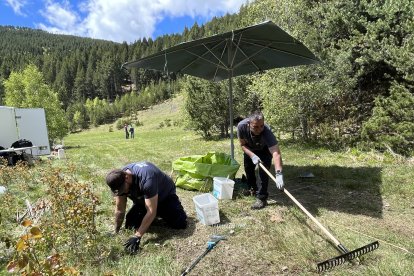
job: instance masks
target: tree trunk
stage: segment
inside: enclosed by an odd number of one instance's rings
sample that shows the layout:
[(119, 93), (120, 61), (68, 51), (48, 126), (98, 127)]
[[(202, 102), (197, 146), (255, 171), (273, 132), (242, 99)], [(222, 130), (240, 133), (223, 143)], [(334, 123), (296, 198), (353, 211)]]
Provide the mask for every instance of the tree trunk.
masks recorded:
[(305, 140), (308, 140), (309, 136), (308, 138), (308, 123), (306, 118), (304, 117), (306, 116), (301, 116), (300, 121), (301, 126), (302, 136)]

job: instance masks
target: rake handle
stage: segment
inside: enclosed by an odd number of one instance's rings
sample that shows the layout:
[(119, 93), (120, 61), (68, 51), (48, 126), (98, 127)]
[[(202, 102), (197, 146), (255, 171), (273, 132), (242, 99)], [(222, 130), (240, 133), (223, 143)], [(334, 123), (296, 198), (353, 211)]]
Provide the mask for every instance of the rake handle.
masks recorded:
[(194, 260), (187, 269), (183, 272), (182, 273), (180, 276), (184, 276), (188, 274), (196, 265), (205, 255), (207, 255), (208, 252), (211, 251), (212, 248), (208, 247), (202, 254), (197, 257), (198, 258)]
[[(325, 227), (310, 213), (287, 191), (284, 187), (283, 192), (305, 213), (324, 233), (334, 242), (334, 243), (337, 247), (341, 245), (341, 244)], [(276, 178), (271, 174), (263, 164), (259, 162), (259, 163), (261, 167), (268, 175), (274, 182), (276, 182)]]

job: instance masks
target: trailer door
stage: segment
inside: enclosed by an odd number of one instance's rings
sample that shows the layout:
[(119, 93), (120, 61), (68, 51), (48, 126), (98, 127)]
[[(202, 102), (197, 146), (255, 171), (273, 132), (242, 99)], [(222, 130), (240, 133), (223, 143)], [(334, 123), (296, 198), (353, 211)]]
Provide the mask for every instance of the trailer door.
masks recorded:
[(46, 120), (44, 109), (40, 108), (15, 108), (15, 113), (18, 130), (20, 139), (26, 139), (31, 141), (34, 146), (38, 146), (44, 149), (33, 149), (33, 155), (46, 155), (50, 154), (50, 150)]
[(0, 109), (0, 144), (3, 148), (8, 149), (12, 144), (13, 143), (18, 140), (18, 134), (15, 116), (14, 109), (9, 107), (1, 106)]

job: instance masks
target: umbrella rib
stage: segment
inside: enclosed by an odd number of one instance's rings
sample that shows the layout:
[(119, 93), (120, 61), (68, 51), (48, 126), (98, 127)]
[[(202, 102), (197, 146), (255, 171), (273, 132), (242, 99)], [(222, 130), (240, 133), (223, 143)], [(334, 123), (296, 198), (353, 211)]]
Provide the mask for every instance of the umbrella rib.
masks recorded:
[[(228, 69), (225, 65), (211, 50), (219, 46), (219, 44), (215, 45), (212, 49), (210, 49), (203, 43), (202, 45), (208, 50), (201, 55), (199, 55), (190, 51), (186, 49), (184, 50), (188, 53), (193, 55), (198, 58), (195, 59), (184, 67), (180, 69), (180, 71), (184, 70), (188, 67), (192, 65), (193, 63), (197, 61), (197, 59), (201, 59), (216, 66), (221, 68), (225, 70), (229, 70)], [(203, 56), (207, 54), (209, 52), (216, 58), (219, 63), (220, 64), (217, 64), (203, 57)], [(222, 64), (222, 66), (219, 65)]]
[[(222, 65), (221, 67), (218, 63), (217, 67), (218, 66), (226, 70), (228, 70), (228, 67), (223, 63), (222, 59), (218, 58), (211, 50), (212, 50), (220, 45), (218, 44), (214, 47), (211, 49), (209, 49), (204, 43), (203, 45), (207, 50), (209, 52), (213, 55), (220, 64), (222, 64)], [(224, 52), (224, 51), (223, 49), (222, 56)], [(225, 46), (224, 49), (226, 48)], [(226, 44), (227, 46), (227, 43)]]
[[(298, 54), (297, 54), (287, 51), (270, 47), (268, 47), (274, 43), (275, 42), (271, 42), (266, 45), (263, 45), (251, 42), (246, 41), (244, 42), (253, 45), (262, 47), (261, 49), (249, 56), (247, 56), (241, 49), (241, 52), (245, 55), (246, 59), (243, 60), (236, 65), (235, 65), (233, 69), (234, 69), (240, 66), (250, 59), (251, 58), (257, 55), (261, 52), (265, 50), (269, 50), (281, 52), (286, 54), (303, 58), (311, 60), (315, 60), (315, 59)], [(296, 43), (285, 43), (288, 44), (298, 44)], [(255, 64), (252, 62), (253, 65), (257, 68), (256, 64)], [(259, 67), (258, 70), (261, 70)]]
[[(297, 44), (301, 45), (301, 43), (299, 43), (293, 40), (292, 42), (286, 41), (278, 41), (263, 39), (245, 38), (242, 40), (245, 42), (253, 43), (257, 42), (261, 42), (265, 44), (270, 43), (287, 44)], [(261, 45), (260, 43), (259, 45)]]
[[(221, 56), (219, 60), (221, 63), (226, 49), (227, 48), (227, 44), (226, 42), (225, 47), (223, 47), (223, 52), (222, 50)], [(218, 69), (223, 67), (218, 66), (220, 65), (217, 65), (215, 70), (213, 80), (215, 80), (218, 72)], [(225, 68), (224, 68), (225, 70), (229, 70)]]
[[(238, 40), (237, 44), (233, 42), (233, 37), (230, 43), (233, 43), (236, 47), (238, 49), (244, 54), (243, 51), (242, 52), (239, 46), (242, 38), (243, 33), (241, 33)], [(230, 68), (233, 68), (234, 61), (236, 56), (236, 52), (238, 51), (234, 51), (234, 54), (232, 60), (230, 64)]]
[[(232, 67), (233, 69), (236, 68), (242, 64), (247, 60), (250, 61), (257, 70), (261, 70), (262, 69), (258, 67), (254, 61), (250, 60), (250, 57), (239, 47), (242, 36), (241, 34), (238, 42), (237, 45), (235, 43), (236, 48), (244, 55), (246, 59), (237, 64), (235, 67)], [(234, 54), (231, 66), (233, 65), (233, 61), (234, 61), (236, 54), (236, 50)], [(252, 57), (257, 54), (257, 53), (251, 56)]]
[(244, 51), (243, 51), (239, 48), (242, 53), (246, 58), (233, 67), (233, 69), (234, 69), (240, 66), (246, 62), (246, 61), (250, 61), (257, 69), (257, 70), (261, 70), (261, 68), (260, 68), (252, 61), (250, 59), (266, 49), (268, 49), (268, 46), (273, 43), (270, 43), (270, 44), (263, 46), (265, 45), (259, 45), (263, 48), (261, 48), (256, 52), (249, 56), (244, 53)]
[(311, 60), (316, 60), (313, 58), (298, 54), (283, 50), (271, 47), (268, 47), (271, 45), (275, 43), (291, 45), (302, 45), (299, 43), (293, 43), (275, 42), (271, 42), (266, 45), (262, 45), (254, 42), (244, 41), (245, 43), (257, 46), (264, 47), (261, 49), (268, 49), (274, 51), (282, 52), (287, 54), (300, 57)]

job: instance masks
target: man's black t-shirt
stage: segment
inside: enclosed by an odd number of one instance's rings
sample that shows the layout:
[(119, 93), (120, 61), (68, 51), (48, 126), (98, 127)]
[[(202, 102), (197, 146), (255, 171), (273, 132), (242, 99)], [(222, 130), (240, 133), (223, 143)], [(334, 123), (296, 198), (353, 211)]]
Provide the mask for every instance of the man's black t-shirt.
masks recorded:
[(153, 164), (149, 162), (139, 162), (137, 163), (133, 163), (126, 165), (123, 169), (124, 171), (128, 169), (132, 172), (133, 178), (133, 182), (128, 195), (134, 202), (137, 202), (142, 195), (146, 199), (151, 198), (158, 194), (158, 202), (162, 202), (164, 200), (170, 195), (176, 193), (175, 185), (171, 178), (166, 175), (166, 174)]
[(254, 135), (251, 133), (249, 124), (250, 124), (249, 117), (238, 123), (237, 129), (237, 135), (239, 139), (247, 140), (247, 146), (252, 150), (262, 150), (266, 148), (269, 148), (273, 146), (279, 144), (275, 136), (272, 132), (269, 126), (265, 123), (262, 133), (258, 135)]

